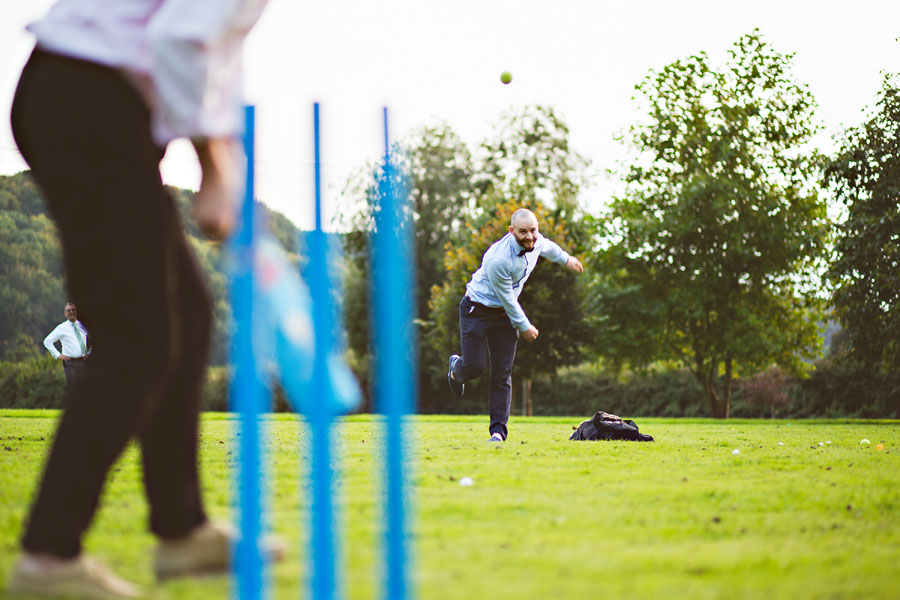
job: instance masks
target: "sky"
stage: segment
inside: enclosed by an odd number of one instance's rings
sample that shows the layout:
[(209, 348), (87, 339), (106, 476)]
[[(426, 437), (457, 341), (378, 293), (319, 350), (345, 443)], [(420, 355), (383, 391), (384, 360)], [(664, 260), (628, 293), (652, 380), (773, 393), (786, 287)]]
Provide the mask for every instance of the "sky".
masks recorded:
[[(809, 86), (818, 103), (817, 117), (824, 128), (815, 143), (826, 152), (834, 148), (833, 137), (846, 127), (860, 123), (875, 100), (885, 72), (900, 73), (900, 3), (895, 0), (829, 1), (760, 0), (754, 3), (712, 1), (496, 0), (384, 0), (330, 0), (314, 3), (291, 0), (272, 0), (245, 45), (245, 94), (257, 108), (256, 196), (303, 228), (311, 227), (314, 213), (312, 103), (320, 102), (325, 213), (328, 228), (348, 178), (383, 153), (382, 107), (389, 107), (391, 139), (402, 140), (424, 125), (447, 123), (473, 148), (493, 133), (501, 115), (513, 108), (536, 104), (551, 105), (570, 127), (572, 148), (591, 161), (592, 182), (581, 195), (587, 210), (596, 211), (608, 201), (617, 182), (602, 175), (627, 156), (615, 137), (641, 118), (633, 89), (651, 70), (705, 50), (713, 63), (723, 63), (728, 49), (741, 36), (757, 28), (778, 53), (794, 53), (793, 77)], [(26, 168), (12, 140), (7, 117), (17, 78), (34, 42), (23, 26), (47, 12), (51, 0), (0, 0), (0, 174), (13, 174)], [(166, 183), (195, 190), (199, 183), (199, 167), (188, 143), (173, 142), (160, 169)], [(508, 70), (513, 82), (503, 86), (499, 76)]]

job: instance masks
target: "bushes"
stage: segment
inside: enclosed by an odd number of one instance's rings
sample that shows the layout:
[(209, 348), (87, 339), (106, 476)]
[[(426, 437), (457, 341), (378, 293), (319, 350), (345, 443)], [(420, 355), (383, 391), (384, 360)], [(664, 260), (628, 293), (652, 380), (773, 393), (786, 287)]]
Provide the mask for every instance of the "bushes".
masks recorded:
[(51, 356), (47, 355), (20, 362), (0, 362), (0, 407), (7, 408), (61, 408), (65, 391), (65, 377), (62, 365)]
[[(793, 378), (771, 371), (735, 382), (731, 413), (733, 417), (755, 418), (776, 416), (782, 418), (900, 418), (900, 371), (880, 374), (846, 362), (822, 361), (807, 379)], [(555, 379), (545, 378), (535, 379), (533, 386), (534, 415), (590, 415), (598, 409), (624, 416), (702, 417), (710, 416), (704, 395), (693, 376), (687, 371), (671, 371), (635, 376), (626, 382), (620, 382), (589, 366), (561, 370)]]
[[(202, 394), (201, 409), (205, 411), (227, 411), (231, 409), (229, 403), (229, 389), (231, 382), (231, 372), (229, 367), (217, 366), (209, 366), (207, 370)], [(271, 396), (271, 410), (277, 412), (287, 412), (292, 410), (283, 391), (278, 385), (273, 385), (274, 390)]]
[[(888, 373), (873, 372), (846, 362), (822, 361), (807, 379), (795, 379), (768, 372), (735, 383), (732, 401), (732, 417), (764, 417), (774, 415), (781, 418), (900, 418), (900, 370)], [(532, 390), (534, 415), (588, 416), (600, 409), (623, 416), (709, 417), (709, 410), (703, 393), (693, 376), (685, 370), (645, 374), (622, 382), (589, 365), (562, 369), (555, 378), (541, 377), (534, 380)], [(49, 355), (19, 362), (0, 362), (0, 408), (60, 408), (66, 388), (63, 367)], [(420, 412), (463, 413), (478, 414), (487, 413), (487, 386), (489, 373), (468, 385), (463, 399), (455, 399), (446, 388), (434, 389), (423, 385), (424, 401), (420, 402)], [(210, 367), (207, 371), (201, 406), (204, 411), (228, 411), (229, 370), (225, 367)], [(282, 391), (276, 387), (272, 404), (275, 411), (290, 410)], [(514, 413), (521, 411), (521, 401), (518, 394), (521, 382), (514, 375)]]
[[(66, 383), (63, 366), (50, 355), (19, 362), (0, 362), (0, 408), (62, 408), (65, 393)], [(201, 406), (203, 410), (221, 411), (227, 409), (227, 387), (230, 379), (226, 367), (210, 367), (207, 372), (207, 376), (204, 386)]]
[(846, 362), (822, 362), (809, 378), (796, 382), (796, 390), (792, 396), (788, 410), (797, 417), (900, 418), (900, 371), (879, 372)]
[(201, 409), (205, 411), (224, 411), (228, 410), (227, 396), (228, 387), (230, 383), (230, 373), (228, 367), (216, 366), (207, 367), (206, 375), (202, 395)]
[(547, 415), (591, 415), (598, 410), (629, 416), (687, 416), (694, 417), (709, 416), (708, 408), (700, 387), (695, 378), (686, 371), (672, 371), (636, 376), (623, 383), (588, 366), (564, 369), (554, 378), (539, 378), (534, 381), (532, 390), (534, 414)]

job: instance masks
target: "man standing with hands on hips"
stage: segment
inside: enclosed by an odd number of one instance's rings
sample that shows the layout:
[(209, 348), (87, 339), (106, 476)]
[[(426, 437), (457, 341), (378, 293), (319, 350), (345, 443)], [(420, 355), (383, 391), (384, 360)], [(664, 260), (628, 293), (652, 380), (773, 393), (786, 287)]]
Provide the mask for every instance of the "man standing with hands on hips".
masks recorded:
[(448, 381), (451, 391), (458, 397), (463, 396), (465, 383), (480, 376), (485, 368), (485, 349), (489, 350), (491, 377), (489, 392), (490, 441), (501, 442), (506, 439), (511, 399), (511, 374), (519, 336), (529, 343), (538, 337), (539, 331), (528, 319), (518, 301), (522, 288), (541, 257), (565, 266), (577, 273), (583, 273), (583, 266), (580, 261), (540, 234), (537, 218), (531, 210), (520, 208), (513, 213), (508, 234), (490, 246), (483, 256), (481, 267), (474, 273), (459, 307), (462, 355), (451, 355), (449, 360)]
[[(88, 332), (82, 323), (77, 320), (77, 312), (74, 303), (68, 302), (65, 306), (64, 312), (67, 320), (59, 324), (44, 340), (43, 344), (54, 358), (63, 361), (64, 370), (67, 382), (70, 386), (79, 378), (89, 353), (88, 338)], [(55, 346), (56, 342), (60, 343), (62, 351), (57, 350)]]

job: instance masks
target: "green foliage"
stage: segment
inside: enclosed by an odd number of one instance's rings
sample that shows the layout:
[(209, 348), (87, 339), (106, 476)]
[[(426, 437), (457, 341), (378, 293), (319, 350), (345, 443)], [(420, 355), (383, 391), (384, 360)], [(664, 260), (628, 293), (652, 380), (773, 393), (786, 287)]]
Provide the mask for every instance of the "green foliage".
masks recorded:
[(43, 352), (43, 346), (37, 346), (32, 338), (23, 332), (20, 332), (14, 340), (4, 340), (0, 346), (0, 360), (8, 362), (22, 362), (39, 357)]
[[(513, 418), (508, 443), (487, 444), (485, 417), (414, 417), (407, 431), (412, 467), (409, 543), (415, 597), (449, 600), (496, 597), (499, 581), (506, 597), (524, 599), (615, 597), (770, 599), (894, 598), (900, 586), (900, 526), (896, 517), (900, 494), (900, 465), (895, 422), (784, 422), (638, 419), (638, 426), (658, 440), (653, 443), (567, 441), (578, 418)], [(368, 600), (379, 597), (384, 552), (380, 546), (384, 425), (371, 417), (342, 418), (334, 433), (339, 443), (340, 578), (347, 598)], [(152, 572), (154, 537), (147, 529), (139, 447), (131, 445), (110, 471), (101, 504), (85, 542), (86, 550), (107, 562), (117, 574), (142, 585), (150, 597), (205, 600), (233, 594), (233, 579), (215, 576), (155, 583)], [(270, 566), (272, 598), (296, 598), (306, 591), (311, 573), (307, 545), (310, 499), (302, 475), (308, 470), (309, 430), (296, 416), (266, 418), (268, 469), (266, 522), (286, 543), (285, 561)], [(34, 415), (0, 412), (0, 560), (0, 588), (7, 584), (33, 491), (53, 435), (56, 414)], [(233, 472), (238, 440), (236, 420), (227, 415), (206, 414), (201, 422), (199, 462), (204, 499), (212, 519), (233, 518)], [(472, 487), (458, 485), (464, 475), (474, 478)], [(873, 442), (867, 449), (856, 445), (863, 436)], [(874, 444), (884, 443), (887, 451), (875, 451)]]
[[(428, 303), (431, 288), (445, 280), (446, 274), (443, 259), (444, 248), (458, 239), (463, 221), (470, 210), (471, 180), (470, 152), (453, 130), (446, 125), (421, 128), (397, 150), (399, 175), (408, 181), (409, 205), (414, 222), (415, 282), (414, 291), (419, 359), (426, 365), (437, 359), (431, 348), (421, 344), (421, 332), (430, 325), (423, 320), (428, 316)], [(373, 210), (376, 205), (375, 172), (373, 168), (372, 174), (349, 191), (357, 211), (349, 219), (352, 230), (344, 236), (344, 265), (343, 269), (344, 297), (343, 312), (347, 330), (350, 364), (362, 381), (371, 381), (371, 355), (369, 351), (371, 327), (369, 244), (373, 221)], [(371, 406), (368, 397), (363, 410)]]
[(804, 418), (811, 417), (900, 418), (900, 369), (882, 370), (846, 361), (820, 361), (809, 377), (793, 381), (789, 402), (780, 415)]
[(624, 382), (592, 367), (583, 365), (578, 367), (561, 369), (555, 377), (541, 376), (534, 381), (533, 394), (536, 413), (543, 415), (582, 415), (586, 418), (601, 410), (619, 415), (678, 417), (702, 417), (709, 416), (708, 408), (703, 401), (703, 392), (695, 378), (688, 371), (668, 371), (633, 377)]
[[(776, 368), (735, 380), (731, 411), (732, 417), (784, 418), (900, 418), (900, 371), (874, 371), (848, 361), (818, 361), (809, 376), (792, 376)], [(712, 416), (701, 385), (688, 370), (666, 370), (655, 372), (630, 373), (627, 379), (612, 376), (608, 370), (594, 365), (586, 364), (559, 370), (555, 376), (541, 376), (535, 379), (533, 389), (535, 415), (591, 415), (599, 409), (621, 415), (669, 417), (707, 417)]]
[(475, 171), (475, 184), (478, 190), (476, 205), (485, 211), (491, 212), (499, 199), (515, 198), (523, 207), (541, 203), (559, 210), (562, 217), (574, 218), (578, 208), (577, 196), (586, 176), (587, 161), (570, 147), (569, 140), (570, 131), (564, 120), (549, 106), (537, 105), (511, 111), (502, 116), (493, 135), (482, 143)]
[[(0, 176), (0, 356), (15, 361), (27, 359), (28, 347), (41, 349), (43, 338), (64, 318), (63, 307), (67, 300), (62, 260), (56, 227), (47, 213), (39, 190), (27, 171), (13, 176)], [(180, 213), (189, 241), (203, 273), (212, 298), (214, 319), (210, 364), (226, 364), (229, 354), (232, 325), (223, 246), (203, 237), (192, 218), (190, 207), (193, 191), (168, 188)], [(296, 261), (297, 230), (285, 216), (257, 204), (274, 235)]]
[(38, 357), (21, 362), (0, 362), (0, 408), (61, 408), (64, 399), (66, 382), (62, 364), (46, 353)]
[(813, 123), (814, 102), (809, 90), (790, 79), (790, 57), (777, 54), (756, 31), (737, 40), (723, 69), (715, 70), (704, 53), (675, 62), (650, 75), (636, 88), (649, 105), (648, 120), (631, 128), (631, 141), (639, 153), (625, 176), (626, 194), (613, 200), (606, 229), (608, 246), (601, 255), (600, 277), (594, 283), (594, 314), (602, 316), (598, 349), (611, 360), (640, 366), (659, 360), (675, 360), (689, 367), (702, 385), (714, 417), (728, 417), (733, 374), (755, 372), (774, 363), (794, 374), (803, 371), (802, 358), (814, 356), (819, 343), (816, 323), (821, 314), (822, 301), (809, 292), (817, 287), (828, 231), (825, 207), (814, 188), (819, 158), (805, 147), (815, 130)]
[(871, 368), (891, 369), (900, 364), (900, 232), (900, 77), (886, 75), (875, 114), (864, 124), (846, 132), (839, 151), (826, 168), (826, 182), (830, 184), (836, 198), (846, 208), (846, 220), (839, 226), (834, 260), (828, 272), (835, 289), (833, 299), (836, 314), (848, 332), (849, 350), (852, 357)]
[(39, 191), (28, 173), (24, 172), (13, 176), (0, 176), (0, 280), (0, 355), (19, 343), (23, 334), (39, 345), (52, 328), (64, 319), (63, 308), (66, 301), (62, 279), (62, 264), (56, 228), (44, 211)]

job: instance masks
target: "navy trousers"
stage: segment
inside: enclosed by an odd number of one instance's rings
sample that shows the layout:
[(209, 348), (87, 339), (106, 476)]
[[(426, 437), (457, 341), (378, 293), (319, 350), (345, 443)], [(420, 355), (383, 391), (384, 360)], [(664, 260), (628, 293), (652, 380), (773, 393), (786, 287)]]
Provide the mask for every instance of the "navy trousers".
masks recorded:
[(12, 108), (13, 133), (59, 227), (70, 295), (91, 328), (94, 349), (82, 375), (68, 389), (68, 406), (60, 421), (22, 540), (24, 550), (67, 558), (80, 553), (82, 536), (95, 512), (108, 471), (132, 437), (141, 444), (145, 491), (150, 505), (150, 529), (162, 538), (177, 539), (207, 519), (201, 501), (197, 462), (197, 431), (203, 376), (208, 353), (212, 315), (209, 295), (183, 232), (177, 209), (160, 180), (159, 164), (163, 151), (151, 139), (149, 110), (137, 92), (116, 70), (36, 50), (23, 71)]
[(462, 358), (453, 365), (453, 376), (456, 381), (463, 383), (476, 378), (482, 374), (489, 361), (491, 373), (489, 392), (490, 434), (499, 433), (506, 440), (511, 400), (511, 374), (514, 362), (519, 333), (511, 324), (503, 307), (492, 308), (474, 302), (464, 295), (459, 305), (459, 313), (462, 353)]

